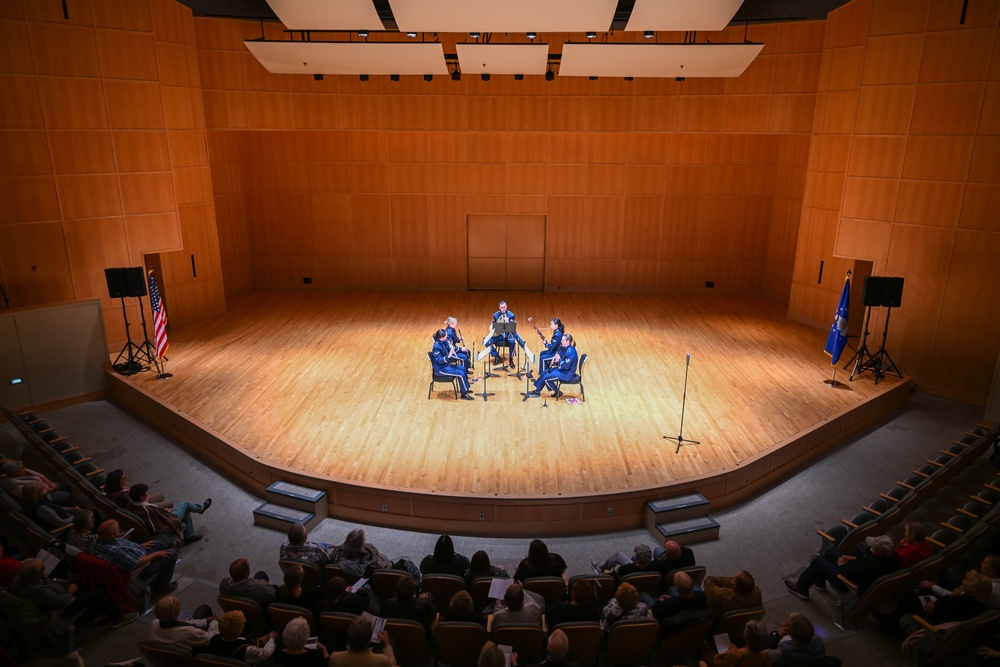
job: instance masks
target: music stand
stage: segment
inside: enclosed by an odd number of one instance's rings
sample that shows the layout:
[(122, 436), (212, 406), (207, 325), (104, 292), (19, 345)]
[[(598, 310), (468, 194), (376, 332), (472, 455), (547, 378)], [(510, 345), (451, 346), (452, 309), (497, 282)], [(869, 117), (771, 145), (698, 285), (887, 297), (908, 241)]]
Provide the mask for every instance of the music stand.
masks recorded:
[[(502, 322), (498, 321), (493, 324), (495, 337), (501, 337), (508, 350), (508, 360), (511, 366), (516, 369), (517, 367), (513, 362), (513, 358), (516, 352), (514, 335), (517, 333), (516, 322), (512, 321), (508, 321)], [(503, 370), (508, 371), (508, 376), (510, 376), (510, 369), (506, 363), (500, 367)]]
[[(488, 397), (496, 394), (487, 391), (486, 387), (487, 377), (498, 377), (489, 372), (489, 362), (484, 360), (484, 371), (482, 379), (482, 392), (474, 394), (483, 397), (484, 401), (488, 401)], [(489, 348), (484, 348), (483, 352), (487, 352)]]

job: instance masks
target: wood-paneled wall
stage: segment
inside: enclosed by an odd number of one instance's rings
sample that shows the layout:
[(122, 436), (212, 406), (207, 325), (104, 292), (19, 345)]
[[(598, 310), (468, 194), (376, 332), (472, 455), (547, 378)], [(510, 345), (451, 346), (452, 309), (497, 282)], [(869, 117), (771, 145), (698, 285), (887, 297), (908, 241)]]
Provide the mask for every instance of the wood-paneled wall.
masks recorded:
[[(172, 0), (68, 0), (65, 18), (61, 3), (8, 0), (0, 5), (0, 181), (0, 270), (12, 307), (101, 298), (109, 347), (116, 348), (126, 339), (121, 304), (108, 297), (103, 268), (141, 264), (144, 253), (164, 252), (164, 275), (159, 278), (175, 325), (224, 311), (224, 297), (194, 29), (190, 11)], [(130, 298), (126, 303), (129, 321), (138, 324), (138, 302)], [(198, 277), (191, 270), (193, 255)]]
[[(831, 320), (845, 271), (855, 257), (874, 261), (874, 275), (897, 275), (905, 278), (902, 306), (891, 315), (887, 348), (898, 366), (934, 392), (984, 405), (992, 383), (1000, 342), (1000, 283), (995, 278), (995, 262), (1000, 253), (1000, 218), (996, 213), (1000, 198), (1000, 3), (969, 3), (964, 21), (961, 0), (855, 0), (828, 17), (789, 313), (794, 318), (820, 326)], [(873, 328), (880, 343), (886, 311), (873, 313)], [(817, 282), (820, 262), (825, 264), (822, 282)]]

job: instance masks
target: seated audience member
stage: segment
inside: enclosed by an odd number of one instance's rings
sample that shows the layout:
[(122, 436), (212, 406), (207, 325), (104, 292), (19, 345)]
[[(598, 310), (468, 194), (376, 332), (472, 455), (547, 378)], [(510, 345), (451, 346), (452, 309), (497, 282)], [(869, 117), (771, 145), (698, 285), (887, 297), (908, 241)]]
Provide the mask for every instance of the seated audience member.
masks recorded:
[[(912, 609), (915, 615), (919, 615), (930, 624), (935, 626), (947, 623), (958, 623), (974, 617), (984, 612), (992, 590), (992, 583), (989, 578), (974, 570), (970, 570), (966, 574), (961, 587), (952, 591), (940, 596), (935, 592), (935, 599), (923, 605), (921, 609)], [(908, 649), (924, 634), (912, 639), (912, 634), (920, 631), (921, 626), (913, 620), (911, 614), (904, 614), (899, 623), (901, 628), (910, 635), (904, 643), (904, 654), (908, 654)]]
[(463, 577), (470, 567), (470, 560), (462, 555), (456, 553), (451, 536), (441, 534), (435, 545), (434, 552), (428, 555), (421, 561), (419, 569), (422, 574), (451, 574)]
[(542, 618), (545, 607), (544, 599), (531, 591), (526, 591), (520, 582), (514, 582), (507, 588), (502, 604), (498, 605), (493, 615), (491, 628), (495, 629), (506, 625), (521, 624), (528, 624), (542, 627)]
[(383, 630), (380, 634), (380, 644), (383, 653), (374, 653), (371, 648), (372, 624), (365, 617), (360, 616), (353, 621), (348, 629), (347, 638), (347, 650), (330, 654), (329, 667), (396, 667), (396, 662), (388, 632)]
[(477, 662), (477, 667), (514, 667), (517, 663), (513, 661), (508, 666), (506, 655), (498, 645), (491, 641), (487, 641), (483, 646), (480, 652)]
[(392, 564), (389, 558), (379, 552), (377, 548), (366, 542), (365, 530), (358, 528), (350, 530), (341, 546), (337, 548), (331, 556), (331, 560), (335, 562), (345, 573), (355, 577), (368, 576), (373, 570), (391, 568)]
[(907, 522), (904, 527), (904, 536), (895, 550), (899, 560), (899, 569), (907, 569), (929, 557), (933, 554), (933, 546), (926, 539), (926, 533), (924, 525), (919, 522)]
[(760, 621), (750, 620), (744, 628), (743, 637), (746, 646), (738, 647), (731, 645), (725, 653), (715, 655), (713, 659), (713, 667), (766, 667), (771, 664), (768, 653), (769, 645), (769, 635), (767, 629)]
[(92, 510), (82, 510), (74, 514), (73, 522), (73, 526), (66, 536), (66, 542), (81, 551), (88, 552), (90, 548), (97, 536), (94, 530), (94, 514)]
[(30, 557), (21, 564), (18, 575), (14, 579), (10, 589), (10, 593), (33, 604), (37, 608), (45, 612), (61, 610), (62, 617), (68, 617), (85, 610), (90, 617), (102, 614), (110, 619), (113, 627), (117, 628), (136, 620), (138, 613), (134, 611), (124, 612), (101, 591), (92, 591), (78, 596), (78, 586), (72, 583), (66, 584), (45, 578), (45, 568), (41, 562)]
[(308, 532), (302, 523), (296, 522), (288, 529), (288, 540), (282, 544), (279, 550), (279, 559), (297, 559), (311, 562), (321, 569), (330, 562), (331, 547), (327, 544), (308, 541)]
[(0, 587), (9, 587), (19, 571), (22, 561), (14, 557), (5, 555), (5, 546), (0, 542)]
[(817, 659), (825, 655), (825, 647), (821, 638), (815, 634), (814, 627), (811, 621), (800, 613), (793, 612), (778, 630), (779, 640), (777, 648), (768, 650), (767, 653), (773, 665), (794, 665), (805, 661)]
[(187, 621), (179, 621), (180, 607), (180, 600), (173, 596), (166, 596), (159, 599), (153, 607), (154, 619), (150, 626), (150, 639), (170, 644), (187, 649), (208, 644), (212, 637), (219, 633), (218, 620), (207, 605), (201, 605)]
[(177, 551), (170, 549), (165, 549), (162, 544), (154, 540), (141, 545), (122, 538), (118, 522), (109, 518), (98, 526), (98, 535), (91, 548), (91, 554), (106, 561), (125, 572), (131, 573), (142, 565), (149, 564), (139, 576), (150, 584), (153, 597), (157, 598), (168, 594), (177, 588), (177, 583), (171, 583), (177, 558)]
[(665, 621), (684, 612), (695, 612), (709, 609), (705, 592), (695, 589), (693, 579), (685, 572), (678, 572), (674, 578), (674, 586), (676, 595), (662, 595), (658, 597), (651, 610), (654, 618), (660, 621)]
[(192, 513), (202, 514), (212, 505), (212, 499), (208, 498), (201, 504), (184, 501), (176, 504), (169, 510), (151, 503), (148, 486), (144, 484), (135, 484), (129, 490), (130, 503), (126, 508), (141, 518), (154, 535), (168, 537), (186, 545), (199, 541), (203, 537), (194, 533)]
[(619, 620), (650, 617), (647, 605), (639, 601), (638, 589), (628, 583), (622, 583), (618, 587), (613, 597), (603, 609), (603, 618), (606, 630), (610, 630), (610, 626)]
[(271, 603), (275, 601), (276, 595), (275, 588), (270, 584), (268, 576), (262, 571), (258, 571), (251, 579), (249, 561), (245, 558), (239, 558), (230, 565), (228, 578), (222, 580), (219, 589), (221, 595), (244, 597), (254, 600), (264, 609)]
[(43, 488), (40, 483), (32, 481), (25, 484), (21, 489), (22, 497), (22, 506), (25, 514), (40, 525), (54, 529), (62, 528), (72, 523), (74, 515), (72, 510), (79, 510), (79, 508), (67, 508), (47, 500), (44, 494)]
[(569, 639), (564, 631), (557, 629), (550, 634), (547, 641), (545, 654), (545, 658), (538, 665), (546, 667), (578, 667), (578, 663), (568, 662), (566, 659), (569, 649)]
[(809, 600), (809, 588), (814, 585), (824, 591), (828, 581), (840, 587), (837, 577), (843, 575), (857, 585), (860, 591), (865, 591), (876, 579), (899, 569), (899, 560), (890, 537), (883, 535), (866, 539), (866, 545), (871, 549), (856, 556), (841, 555), (836, 549), (829, 548), (822, 555), (814, 557), (805, 571), (801, 574), (796, 582), (784, 580), (785, 587), (792, 593), (803, 600)]
[(276, 588), (276, 602), (295, 605), (313, 610), (320, 601), (322, 593), (317, 586), (303, 586), (304, 570), (301, 565), (297, 564), (286, 569), (283, 576), (283, 585)]
[(550, 553), (545, 543), (539, 539), (531, 540), (527, 557), (520, 562), (514, 574), (514, 580), (522, 582), (526, 579), (534, 577), (549, 576), (562, 577), (565, 581), (567, 578), (566, 574), (567, 564), (559, 554)]
[(413, 620), (422, 624), (429, 636), (437, 614), (432, 604), (426, 598), (426, 593), (417, 598), (415, 581), (408, 577), (401, 577), (397, 583), (395, 597), (388, 600), (381, 606), (380, 615), (385, 618), (397, 618)]
[(546, 609), (546, 619), (549, 627), (554, 628), (561, 623), (584, 621), (601, 621), (603, 617), (602, 610), (597, 601), (594, 584), (581, 576), (574, 581), (570, 591), (571, 600), (557, 603)]
[(453, 595), (448, 608), (442, 619), (443, 621), (456, 622), (469, 622), (476, 623), (485, 627), (486, 621), (482, 613), (474, 609), (474, 604), (471, 595), (466, 591), (459, 591)]
[(689, 547), (683, 546), (673, 540), (666, 540), (663, 547), (657, 547), (653, 554), (655, 566), (662, 574), (666, 575), (675, 570), (697, 566), (694, 553)]
[(652, 564), (652, 552), (649, 546), (645, 544), (639, 544), (634, 546), (634, 552), (632, 558), (620, 551), (614, 554), (602, 563), (592, 560), (588, 561), (596, 574), (612, 574), (619, 578), (634, 572), (658, 571)]
[(471, 591), (472, 585), (475, 579), (484, 577), (509, 579), (511, 577), (504, 568), (500, 566), (492, 564), (487, 553), (483, 550), (479, 550), (474, 553), (470, 563), (469, 570), (465, 573), (465, 577), (467, 589)]
[(275, 650), (275, 644), (276, 632), (271, 632), (255, 641), (249, 640), (242, 635), (246, 622), (243, 612), (235, 610), (225, 612), (218, 622), (219, 633), (211, 637), (207, 645), (194, 647), (193, 651), (196, 655), (203, 653), (242, 660), (250, 665), (254, 665), (264, 662), (270, 658)]
[[(106, 496), (120, 507), (126, 508), (131, 501), (129, 494), (129, 490), (130, 486), (126, 475), (121, 469), (117, 469), (110, 472), (106, 477), (103, 491)], [(150, 492), (150, 501), (160, 507), (168, 509), (173, 506), (173, 502), (165, 499), (162, 493), (158, 493)]]
[(710, 576), (705, 578), (702, 588), (706, 596), (709, 607), (714, 611), (721, 614), (728, 611), (750, 607), (763, 606), (760, 588), (756, 586), (753, 576), (745, 570), (740, 570), (734, 577), (716, 577)]
[(0, 480), (0, 485), (8, 494), (16, 499), (23, 499), (23, 490), (25, 485), (33, 482), (41, 485), (43, 498), (57, 505), (68, 506), (73, 505), (73, 497), (69, 485), (64, 483), (54, 483), (47, 477), (43, 473), (26, 468), (22, 460), (11, 459), (4, 462), (0, 468), (0, 472), (3, 476)]
[(281, 635), (283, 648), (275, 652), (272, 657), (272, 662), (277, 665), (292, 667), (326, 667), (329, 659), (329, 654), (322, 643), (316, 642), (316, 648), (306, 648), (306, 644), (311, 634), (308, 622), (302, 617), (297, 617), (288, 622)]
[(324, 588), (324, 600), (318, 612), (328, 611), (348, 613), (359, 615), (369, 608), (371, 601), (368, 591), (364, 589), (356, 591), (346, 585), (346, 581), (343, 577), (337, 576), (327, 581)]

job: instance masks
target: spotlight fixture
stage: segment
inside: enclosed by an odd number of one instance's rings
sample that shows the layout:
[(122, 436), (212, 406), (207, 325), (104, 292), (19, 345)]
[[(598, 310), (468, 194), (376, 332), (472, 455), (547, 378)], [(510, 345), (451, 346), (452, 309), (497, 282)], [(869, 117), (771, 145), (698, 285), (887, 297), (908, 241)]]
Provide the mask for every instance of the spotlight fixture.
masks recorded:
[(425, 74), (424, 76), (424, 80), (427, 82), (429, 82), (433, 81), (433, 75), (429, 74)]
[(595, 39), (598, 33), (594, 32), (587, 32), (586, 35), (587, 39)]
[(486, 82), (490, 81), (491, 77), (490, 73), (482, 73), (481, 76), (481, 80), (485, 82)]
[(390, 76), (390, 80), (396, 82), (400, 81), (400, 75), (398, 74), (391, 74)]
[(417, 33), (412, 31), (408, 32), (407, 31), (407, 36), (411, 38), (415, 38), (417, 35)]
[(645, 32), (644, 30), (644, 38), (648, 39), (652, 39), (655, 35), (654, 31), (650, 30), (646, 30)]
[(315, 81), (323, 81), (324, 79), (324, 75), (322, 74), (314, 74), (313, 76)]
[(551, 65), (547, 70), (545, 74), (545, 77), (546, 81), (553, 81), (555, 76), (553, 69), (552, 70)]
[(514, 78), (517, 81), (521, 81), (524, 79), (524, 75), (522, 74), (516, 74), (515, 73)]
[(367, 38), (369, 34), (367, 30), (362, 30), (357, 32), (358, 36), (363, 38)]
[(369, 75), (367, 74), (360, 74), (359, 76), (359, 80), (363, 82), (365, 82), (369, 81)]
[(537, 36), (536, 32), (532, 31), (531, 32), (527, 32), (526, 35), (529, 40), (535, 40)]
[(458, 67), (457, 65), (452, 71), (451, 73), (451, 77), (453, 81), (460, 81), (461, 79), (461, 72)]
[(470, 38), (473, 39), (477, 40), (481, 37), (479, 32), (473, 32), (471, 33), (470, 34)]

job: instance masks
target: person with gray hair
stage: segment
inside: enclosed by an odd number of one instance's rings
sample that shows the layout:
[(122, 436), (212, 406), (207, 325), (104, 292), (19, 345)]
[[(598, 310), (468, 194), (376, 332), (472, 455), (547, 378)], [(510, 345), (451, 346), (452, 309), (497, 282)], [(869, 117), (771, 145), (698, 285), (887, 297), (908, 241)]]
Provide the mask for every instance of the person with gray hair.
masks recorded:
[(713, 656), (713, 667), (763, 667), (769, 663), (767, 652), (769, 648), (769, 634), (764, 624), (756, 620), (750, 620), (744, 628), (743, 637), (746, 646), (740, 647), (731, 644), (727, 652)]
[(619, 578), (634, 572), (640, 572), (655, 571), (651, 565), (653, 556), (651, 548), (645, 543), (635, 545), (631, 557), (621, 551), (617, 552), (600, 564), (595, 560), (588, 561), (596, 574), (613, 574)]
[(279, 559), (299, 559), (311, 562), (321, 569), (330, 562), (331, 547), (327, 544), (308, 541), (308, 533), (304, 525), (300, 522), (296, 522), (288, 529), (288, 540), (282, 544), (279, 550)]
[(856, 556), (842, 554), (834, 548), (828, 548), (820, 555), (813, 558), (808, 566), (796, 581), (784, 580), (784, 585), (789, 592), (803, 600), (809, 600), (809, 589), (815, 585), (820, 591), (825, 591), (828, 582), (841, 589), (844, 585), (837, 581), (839, 575), (843, 575), (856, 585), (863, 593), (876, 579), (899, 569), (899, 558), (895, 549), (895, 542), (887, 535), (867, 537), (865, 543), (869, 550), (860, 550)]
[(57, 505), (68, 506), (73, 505), (73, 497), (69, 485), (64, 483), (57, 484), (53, 482), (42, 473), (26, 468), (22, 460), (11, 459), (4, 462), (0, 470), (2, 474), (0, 485), (8, 494), (17, 499), (22, 499), (24, 486), (30, 483), (35, 482), (41, 485), (43, 498)]
[(377, 548), (366, 542), (366, 537), (364, 529), (356, 528), (348, 532), (342, 545), (337, 548), (331, 556), (331, 560), (341, 567), (342, 571), (347, 574), (356, 577), (366, 576), (366, 572), (370, 570), (391, 568), (392, 564), (389, 558), (379, 552)]
[(306, 619), (302, 617), (296, 617), (287, 623), (281, 635), (283, 646), (282, 650), (274, 652), (271, 660), (276, 664), (291, 667), (326, 667), (330, 655), (321, 642), (316, 642), (316, 648), (307, 648), (306, 645), (310, 636), (310, 628)]

